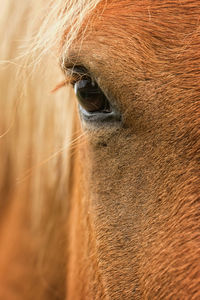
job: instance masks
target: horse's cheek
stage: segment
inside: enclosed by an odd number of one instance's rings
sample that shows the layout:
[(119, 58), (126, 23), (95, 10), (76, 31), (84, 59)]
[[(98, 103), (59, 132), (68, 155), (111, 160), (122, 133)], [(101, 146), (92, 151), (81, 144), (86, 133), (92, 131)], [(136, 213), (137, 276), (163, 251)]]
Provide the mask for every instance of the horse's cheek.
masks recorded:
[[(84, 189), (89, 198), (90, 207), (93, 217), (91, 221), (95, 230), (99, 267), (108, 284), (110, 295), (124, 291), (123, 297), (129, 297), (133, 295), (141, 297), (139, 286), (143, 285), (143, 291), (149, 298), (158, 296), (157, 285), (164, 287), (159, 291), (160, 297), (164, 297), (167, 290), (166, 282), (169, 275), (175, 281), (184, 275), (178, 263), (179, 253), (187, 259), (186, 268), (191, 263), (190, 248), (188, 243), (188, 254), (183, 246), (183, 241), (188, 242), (190, 229), (186, 230), (186, 223), (184, 218), (193, 219), (190, 215), (194, 213), (190, 210), (186, 213), (189, 208), (184, 202), (184, 191), (180, 197), (176, 192), (183, 183), (179, 175), (180, 169), (184, 167), (166, 140), (162, 140), (159, 144), (155, 135), (136, 135), (131, 128), (119, 128), (114, 131), (104, 131), (100, 133), (87, 132), (86, 137), (87, 142), (80, 150), (82, 160), (87, 167), (82, 170), (85, 180)], [(169, 260), (177, 265), (177, 269), (169, 268)], [(179, 251), (174, 253), (174, 246)], [(118, 272), (120, 269), (120, 277)]]

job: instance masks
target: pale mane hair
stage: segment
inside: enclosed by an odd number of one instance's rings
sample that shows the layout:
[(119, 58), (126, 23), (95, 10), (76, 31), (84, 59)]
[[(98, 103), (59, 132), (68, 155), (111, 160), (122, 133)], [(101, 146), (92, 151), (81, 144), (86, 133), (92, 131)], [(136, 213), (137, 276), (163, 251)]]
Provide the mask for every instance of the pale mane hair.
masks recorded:
[[(43, 263), (43, 258), (48, 254), (51, 264), (44, 272), (51, 272), (55, 274), (56, 267), (60, 271), (60, 266), (63, 262), (59, 260), (60, 254), (54, 255), (54, 245), (59, 245), (65, 252), (66, 243), (64, 236), (68, 202), (67, 197), (68, 182), (70, 178), (70, 147), (73, 143), (72, 139), (73, 123), (73, 98), (69, 89), (63, 88), (52, 95), (51, 91), (63, 76), (59, 68), (59, 51), (64, 38), (66, 39), (64, 45), (66, 51), (77, 34), (84, 19), (97, 4), (100, 0), (59, 0), (55, 1), (37, 0), (23, 0), (19, 1), (8, 0), (2, 2), (0, 13), (0, 34), (1, 38), (0, 57), (0, 169), (0, 273), (10, 270), (8, 265), (12, 255), (12, 246), (16, 240), (21, 244), (19, 252), (26, 252), (27, 243), (27, 236), (33, 244), (38, 244), (35, 251), (40, 253), (40, 260), (39, 264)], [(0, 276), (1, 283), (4, 278)], [(26, 232), (22, 233), (24, 227)]]

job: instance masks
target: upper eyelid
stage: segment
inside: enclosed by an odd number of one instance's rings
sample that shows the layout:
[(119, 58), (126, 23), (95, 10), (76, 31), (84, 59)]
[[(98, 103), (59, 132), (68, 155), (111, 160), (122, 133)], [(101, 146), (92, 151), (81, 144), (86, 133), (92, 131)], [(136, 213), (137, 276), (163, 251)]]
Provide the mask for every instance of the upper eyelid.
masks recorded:
[(72, 71), (78, 66), (80, 66), (86, 70), (87, 70), (87, 68), (83, 66), (83, 64), (79, 61), (76, 59), (75, 60), (75, 56), (71, 57), (64, 57), (66, 58), (61, 57), (60, 60), (60, 66), (62, 70), (62, 71), (67, 72), (65, 71), (72, 70)]
[(74, 70), (74, 68), (72, 69), (68, 69), (66, 70), (67, 74), (67, 76), (70, 80), (70, 83), (74, 86), (76, 82), (77, 82), (86, 78), (91, 78), (89, 74), (85, 72), (78, 72)]
[[(64, 58), (62, 56), (60, 59), (60, 66), (66, 77), (67, 76), (68, 78), (70, 83), (73, 85), (77, 82), (75, 81), (81, 80), (84, 76), (90, 78), (92, 82), (96, 82), (99, 86), (99, 76), (92, 70), (86, 65), (85, 67), (85, 65), (80, 58), (77, 58), (77, 55), (73, 54), (75, 55), (70, 54), (70, 55)], [(80, 71), (75, 70), (77, 67), (79, 70)]]
[(67, 63), (69, 64), (65, 64), (63, 68), (62, 66), (62, 69), (72, 85), (73, 85), (78, 81), (89, 77), (92, 82), (96, 82), (96, 80), (95, 78), (86, 67), (80, 64), (71, 64)]
[(65, 71), (69, 74), (73, 76), (76, 75), (81, 76), (79, 77), (86, 76), (91, 77), (91, 75), (88, 70), (84, 67), (79, 65), (72, 65), (74, 66), (65, 68)]
[[(60, 66), (63, 72), (65, 73), (67, 72), (68, 74), (70, 70), (70, 73), (74, 73), (87, 75), (89, 77), (94, 78), (92, 70), (90, 70), (89, 66), (85, 65), (85, 63), (83, 63), (82, 59), (76, 56), (78, 55), (74, 54), (71, 54), (71, 53), (66, 57), (61, 57), (60, 60)], [(77, 68), (79, 69), (79, 72), (77, 72), (73, 71)]]

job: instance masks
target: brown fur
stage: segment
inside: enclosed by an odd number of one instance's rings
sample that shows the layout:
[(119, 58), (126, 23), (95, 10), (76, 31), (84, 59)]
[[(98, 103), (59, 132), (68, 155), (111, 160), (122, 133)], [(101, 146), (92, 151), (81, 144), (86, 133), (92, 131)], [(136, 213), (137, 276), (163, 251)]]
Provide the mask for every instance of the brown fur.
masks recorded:
[(91, 23), (80, 49), (79, 39), (72, 46), (66, 64), (71, 63), (82, 64), (94, 75), (101, 87), (111, 101), (115, 102), (122, 112), (123, 122), (121, 126), (104, 126), (95, 128), (83, 122), (82, 129), (85, 133), (86, 145), (81, 144), (79, 152), (81, 167), (76, 173), (78, 183), (74, 182), (74, 189), (82, 183), (82, 192), (74, 195), (71, 213), (71, 255), (68, 285), (68, 299), (199, 299), (200, 295), (200, 258), (199, 195), (199, 134), (200, 60), (199, 1), (148, 1), (113, 1), (107, 3), (106, 8), (98, 7), (95, 20)]

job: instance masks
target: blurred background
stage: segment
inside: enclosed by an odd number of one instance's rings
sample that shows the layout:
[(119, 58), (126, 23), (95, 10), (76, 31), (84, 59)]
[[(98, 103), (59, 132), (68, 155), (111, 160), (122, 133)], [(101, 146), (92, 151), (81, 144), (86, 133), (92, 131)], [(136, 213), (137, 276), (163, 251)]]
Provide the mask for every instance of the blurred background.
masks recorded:
[(65, 234), (67, 213), (67, 184), (69, 175), (69, 146), (71, 137), (73, 102), (68, 88), (63, 88), (54, 93), (50, 92), (63, 78), (59, 66), (59, 45), (50, 47), (45, 39), (38, 40), (38, 34), (49, 10), (48, 1), (42, 0), (1, 1), (0, 20), (0, 156), (0, 300), (28, 299), (45, 299), (51, 294), (51, 299), (64, 299), (66, 249), (65, 248), (67, 238)]

